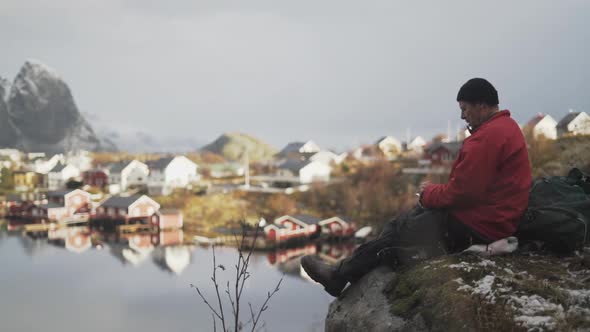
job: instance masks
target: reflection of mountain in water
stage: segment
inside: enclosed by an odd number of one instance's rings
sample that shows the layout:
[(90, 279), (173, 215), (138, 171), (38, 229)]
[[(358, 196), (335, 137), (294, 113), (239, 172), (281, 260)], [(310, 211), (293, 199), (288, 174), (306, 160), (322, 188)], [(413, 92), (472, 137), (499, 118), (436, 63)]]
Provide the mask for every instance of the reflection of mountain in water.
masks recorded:
[(191, 261), (191, 250), (189, 246), (170, 246), (168, 247), (157, 247), (153, 254), (153, 260), (155, 264), (163, 270), (171, 272), (179, 276), (190, 263)]

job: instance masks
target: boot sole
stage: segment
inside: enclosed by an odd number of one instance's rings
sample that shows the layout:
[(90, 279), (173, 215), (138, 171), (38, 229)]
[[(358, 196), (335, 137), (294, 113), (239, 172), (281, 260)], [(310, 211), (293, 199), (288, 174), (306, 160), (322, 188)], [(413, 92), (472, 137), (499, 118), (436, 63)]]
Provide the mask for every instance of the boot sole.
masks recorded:
[(308, 276), (316, 282), (324, 286), (324, 290), (332, 296), (334, 297), (338, 297), (341, 293), (345, 286), (341, 288), (330, 288), (326, 286), (321, 282), (322, 278), (311, 271), (314, 269), (308, 268), (307, 263), (308, 260), (304, 257), (301, 262), (301, 264)]

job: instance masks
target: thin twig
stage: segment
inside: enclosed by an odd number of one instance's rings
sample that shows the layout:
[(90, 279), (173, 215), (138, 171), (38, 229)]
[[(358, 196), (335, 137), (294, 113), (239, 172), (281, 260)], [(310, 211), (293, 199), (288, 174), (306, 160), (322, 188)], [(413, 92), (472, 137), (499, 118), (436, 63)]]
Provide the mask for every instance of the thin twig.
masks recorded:
[(278, 292), (280, 288), (280, 286), (283, 280), (284, 276), (281, 278), (272, 292), (267, 292), (267, 297), (266, 299), (260, 308), (256, 317), (256, 318), (253, 323), (252, 330), (250, 331), (254, 332), (262, 313), (268, 309), (268, 303), (272, 296)]
[(224, 332), (227, 331), (225, 324), (225, 320), (221, 298), (219, 291), (219, 286), (217, 282), (216, 274), (217, 268), (216, 262), (215, 245), (212, 246), (213, 256), (213, 275), (212, 280), (215, 287), (216, 294), (218, 301), (220, 316), (222, 318), (220, 318)]

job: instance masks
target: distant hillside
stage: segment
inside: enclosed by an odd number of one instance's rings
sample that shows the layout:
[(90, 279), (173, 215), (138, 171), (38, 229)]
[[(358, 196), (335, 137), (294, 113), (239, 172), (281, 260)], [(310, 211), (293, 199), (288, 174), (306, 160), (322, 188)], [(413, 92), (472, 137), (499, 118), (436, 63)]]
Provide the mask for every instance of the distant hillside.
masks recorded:
[(225, 133), (218, 138), (213, 142), (205, 146), (201, 150), (218, 154), (230, 160), (240, 160), (244, 157), (245, 151), (248, 151), (249, 159), (252, 161), (261, 161), (271, 159), (277, 150), (271, 146), (251, 136), (240, 133)]

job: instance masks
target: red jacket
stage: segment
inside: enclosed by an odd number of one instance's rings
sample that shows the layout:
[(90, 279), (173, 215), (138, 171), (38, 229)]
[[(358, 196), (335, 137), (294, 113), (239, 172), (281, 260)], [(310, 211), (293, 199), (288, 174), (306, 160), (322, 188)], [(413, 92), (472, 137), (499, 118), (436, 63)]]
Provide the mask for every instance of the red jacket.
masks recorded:
[(452, 167), (451, 173), (447, 184), (430, 184), (423, 190), (422, 203), (426, 208), (446, 208), (452, 216), (491, 240), (495, 240), (512, 235), (528, 204), (529, 191), (531, 183), (531, 169), (524, 137), (517, 123), (511, 118), (509, 110), (503, 110), (484, 123), (465, 140), (458, 156)]

